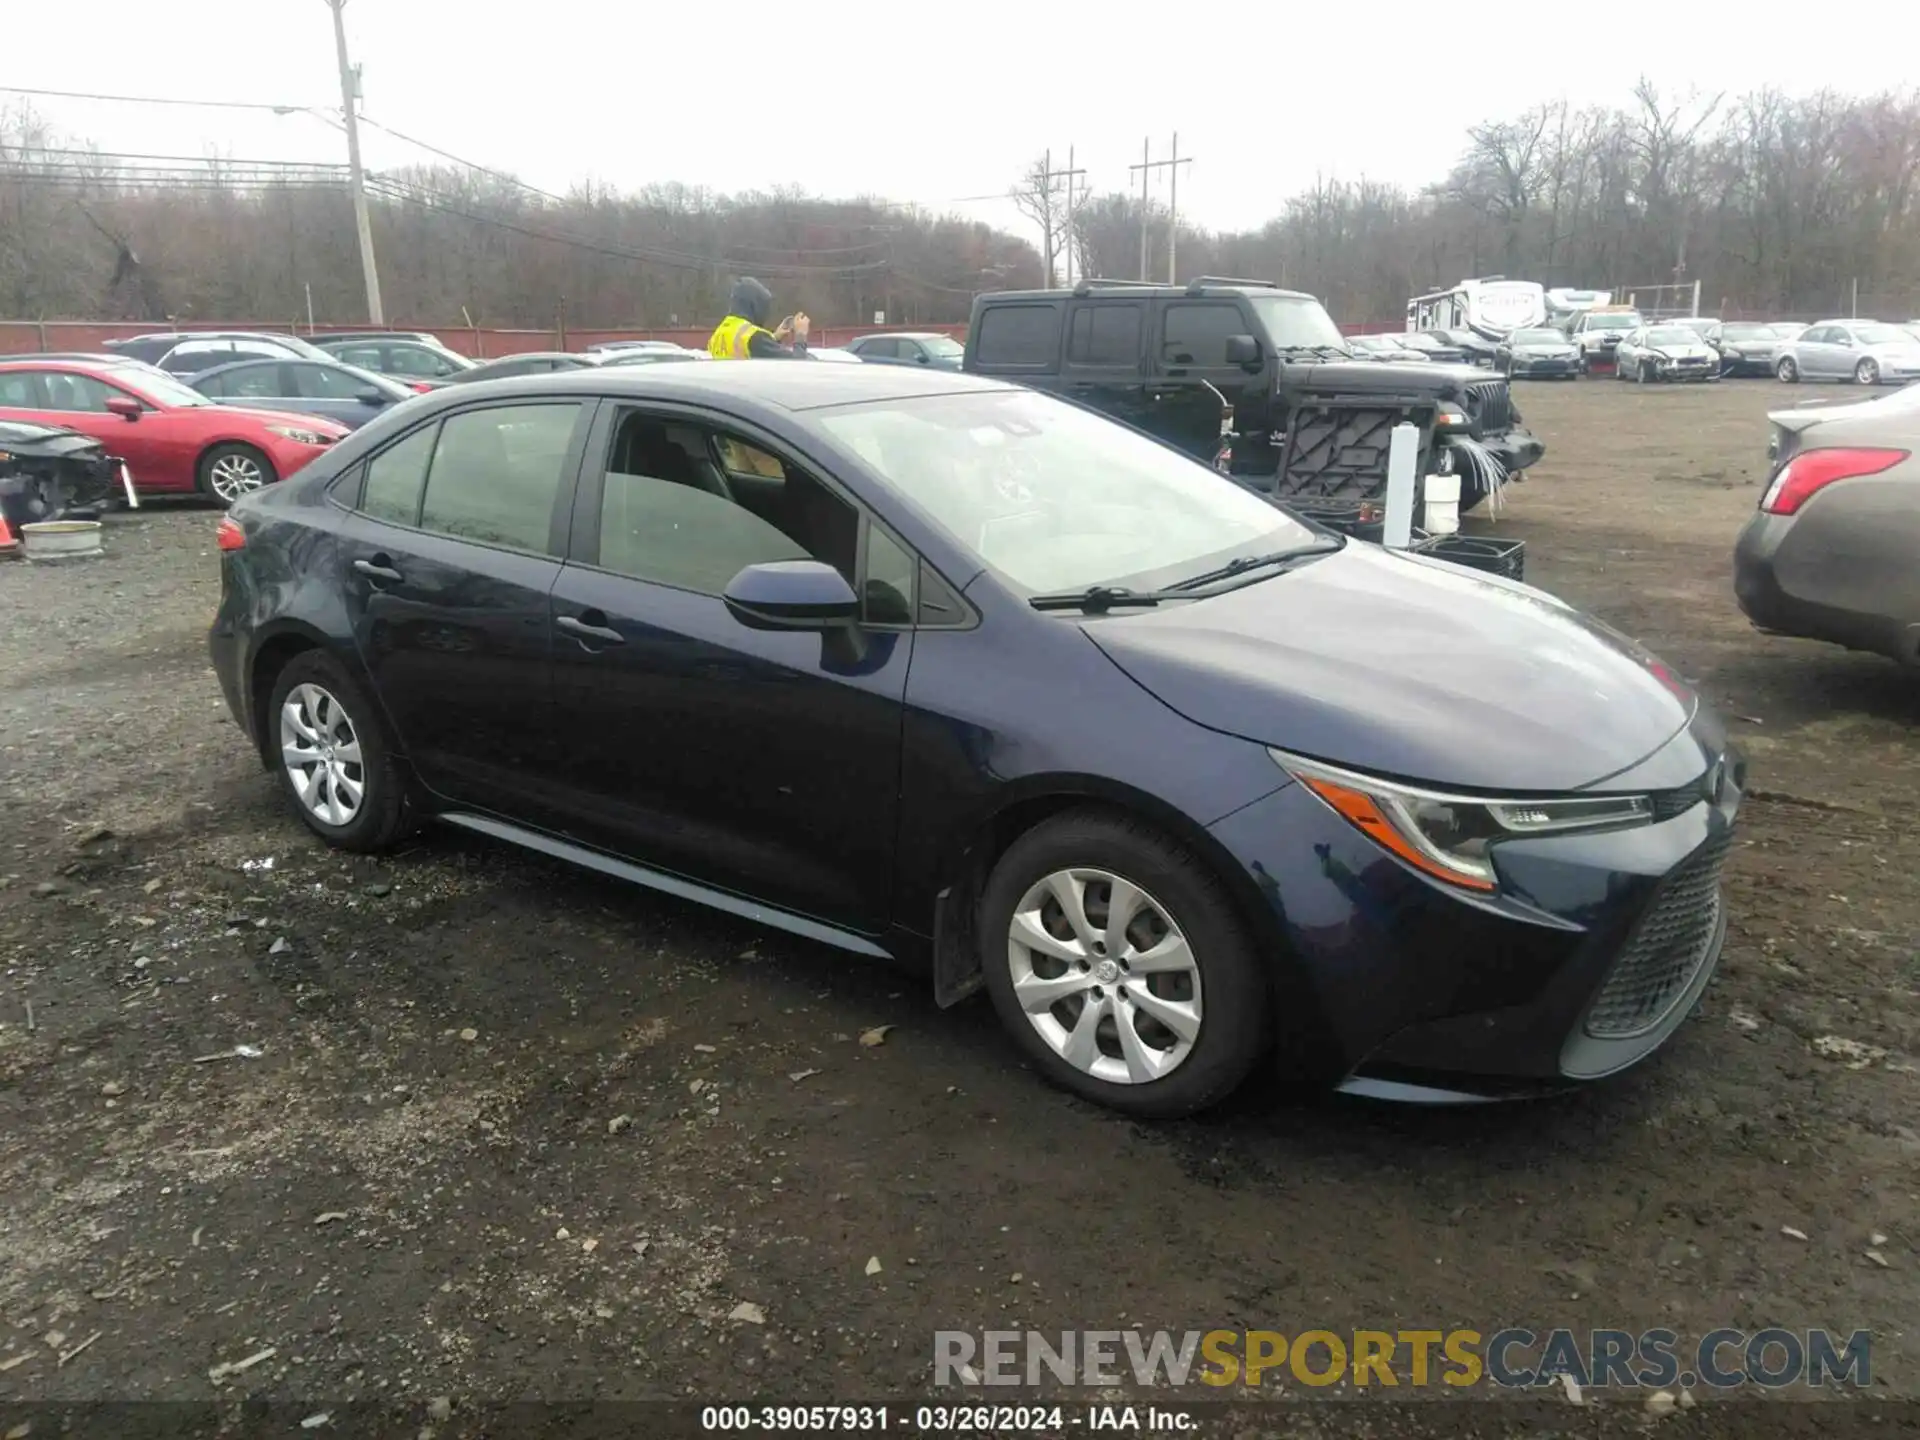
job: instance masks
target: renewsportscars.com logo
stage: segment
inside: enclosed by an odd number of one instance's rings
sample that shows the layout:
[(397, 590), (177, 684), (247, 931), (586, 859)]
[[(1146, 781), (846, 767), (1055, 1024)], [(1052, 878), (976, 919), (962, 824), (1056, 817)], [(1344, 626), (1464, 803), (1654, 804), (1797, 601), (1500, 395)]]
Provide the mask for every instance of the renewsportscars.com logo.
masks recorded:
[(1672, 1330), (1556, 1329), (1542, 1333), (1514, 1326), (1494, 1331), (1422, 1329), (1284, 1332), (1273, 1330), (1154, 1331), (935, 1331), (934, 1378), (936, 1386), (1113, 1385), (1251, 1387), (1292, 1383), (1310, 1387), (1399, 1388), (1492, 1386), (1512, 1390), (1559, 1384), (1562, 1375), (1585, 1387), (1729, 1389), (1871, 1384), (1871, 1333), (1866, 1331), (1716, 1329), (1688, 1345)]

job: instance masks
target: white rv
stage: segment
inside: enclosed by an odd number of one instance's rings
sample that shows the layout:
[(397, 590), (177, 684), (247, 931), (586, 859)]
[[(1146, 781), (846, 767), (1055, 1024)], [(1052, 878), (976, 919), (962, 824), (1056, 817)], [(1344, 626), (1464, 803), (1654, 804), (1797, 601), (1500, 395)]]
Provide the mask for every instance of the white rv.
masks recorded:
[(1592, 309), (1612, 305), (1613, 291), (1555, 287), (1545, 291), (1548, 325), (1565, 330), (1578, 315)]
[(1448, 290), (1411, 298), (1407, 304), (1407, 331), (1412, 332), (1432, 330), (1467, 330), (1494, 342), (1505, 338), (1516, 330), (1543, 326), (1547, 313), (1545, 293), (1540, 284), (1497, 277), (1464, 280)]

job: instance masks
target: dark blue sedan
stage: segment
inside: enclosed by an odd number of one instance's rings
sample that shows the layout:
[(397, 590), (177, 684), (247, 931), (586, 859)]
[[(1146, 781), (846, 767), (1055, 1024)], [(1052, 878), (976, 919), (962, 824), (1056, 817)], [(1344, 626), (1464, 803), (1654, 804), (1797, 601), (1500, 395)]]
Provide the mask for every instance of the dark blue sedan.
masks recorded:
[(247, 407), (319, 415), (354, 430), (392, 406), (412, 398), (416, 392), (386, 377), (329, 359), (260, 359), (222, 365), (189, 377), (187, 384), (210, 398)]
[(1674, 674), (1616, 634), (1538, 590), (1321, 531), (1137, 432), (1031, 390), (917, 367), (760, 364), (604, 368), (446, 388), (370, 423), (288, 482), (243, 497), (221, 524), (223, 595), (210, 646), (230, 710), (311, 831), (348, 850), (387, 847), (429, 816), (850, 951), (919, 965), (942, 1006), (983, 988), (1036, 1068), (1081, 1096), (1142, 1116), (1184, 1115), (1220, 1100), (1269, 1057), (1295, 1076), (1413, 1100), (1512, 1094), (1608, 1075), (1649, 1055), (1680, 1025), (1713, 972), (1725, 933), (1719, 885), (1744, 776), (1716, 718)]

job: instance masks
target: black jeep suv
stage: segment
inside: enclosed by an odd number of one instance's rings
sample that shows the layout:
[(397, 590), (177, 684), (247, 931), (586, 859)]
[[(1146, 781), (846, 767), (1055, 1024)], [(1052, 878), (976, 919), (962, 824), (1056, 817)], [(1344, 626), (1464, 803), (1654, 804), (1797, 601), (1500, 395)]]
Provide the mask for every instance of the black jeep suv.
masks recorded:
[(1230, 442), (1230, 471), (1239, 481), (1270, 494), (1306, 499), (1360, 500), (1384, 493), (1389, 435), (1396, 424), (1410, 420), (1421, 432), (1420, 474), (1462, 472), (1461, 509), (1469, 509), (1542, 456), (1544, 445), (1521, 426), (1506, 380), (1466, 365), (1357, 362), (1337, 326), (1316, 298), (1256, 281), (1204, 277), (1182, 286), (1101, 280), (1082, 281), (1071, 289), (981, 294), (974, 301), (962, 369), (1017, 381), (1077, 400), (1212, 462)]

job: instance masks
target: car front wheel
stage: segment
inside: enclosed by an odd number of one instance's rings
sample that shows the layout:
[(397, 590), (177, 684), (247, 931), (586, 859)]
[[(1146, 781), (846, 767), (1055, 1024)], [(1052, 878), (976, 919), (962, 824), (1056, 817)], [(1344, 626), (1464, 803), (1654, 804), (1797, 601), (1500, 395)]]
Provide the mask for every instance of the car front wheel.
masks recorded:
[(1800, 378), (1796, 363), (1791, 357), (1782, 357), (1777, 363), (1775, 371), (1777, 379), (1782, 383), (1792, 384), (1797, 383)]
[(1862, 358), (1856, 367), (1854, 377), (1857, 383), (1863, 386), (1873, 386), (1878, 384), (1880, 379), (1879, 367), (1873, 358)]
[(279, 779), (304, 824), (329, 843), (347, 850), (372, 851), (387, 847), (411, 829), (406, 784), (374, 705), (339, 662), (317, 650), (297, 654), (278, 675), (273, 687), (264, 727)]
[(980, 926), (986, 982), (1000, 1018), (1024, 1053), (1055, 1083), (1101, 1105), (1143, 1117), (1170, 1118), (1194, 1113), (1224, 1098), (1242, 1082), (1267, 1051), (1269, 1004), (1263, 970), (1224, 887), (1196, 856), (1136, 821), (1085, 811), (1047, 821), (1014, 843), (995, 867), (981, 901)]
[(202, 457), (198, 467), (197, 482), (202, 492), (229, 506), (244, 495), (276, 481), (278, 477), (271, 462), (264, 453), (252, 446), (240, 443), (229, 443), (212, 447)]

